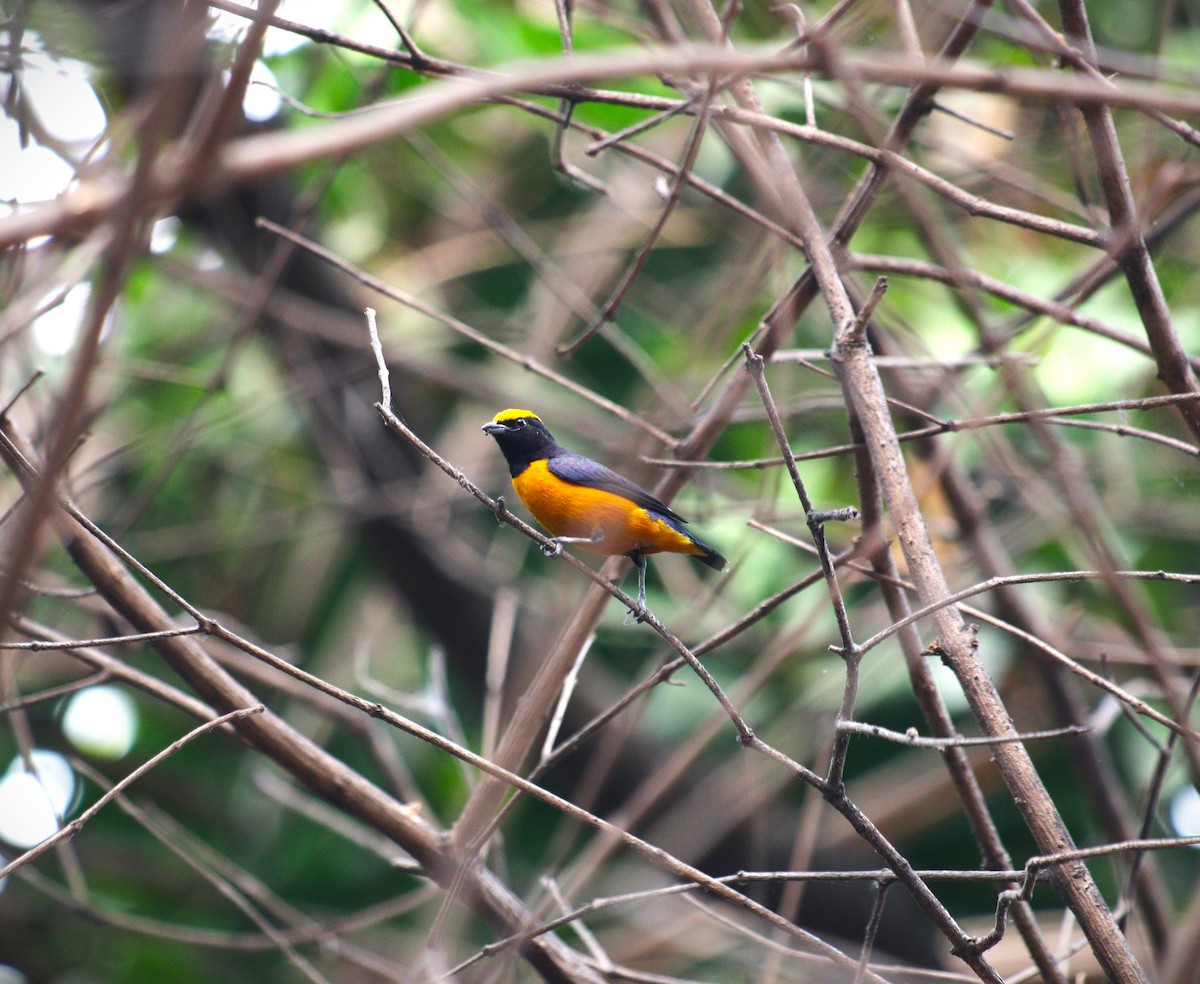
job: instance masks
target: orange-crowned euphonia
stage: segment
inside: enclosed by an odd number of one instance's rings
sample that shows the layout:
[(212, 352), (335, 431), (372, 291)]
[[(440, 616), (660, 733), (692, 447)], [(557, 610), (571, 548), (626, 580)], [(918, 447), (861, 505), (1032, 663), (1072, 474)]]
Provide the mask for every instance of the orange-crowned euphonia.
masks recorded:
[(637, 567), (639, 578), (635, 618), (641, 622), (646, 616), (645, 598), (646, 554), (672, 552), (690, 555), (713, 569), (723, 570), (727, 559), (685, 529), (686, 520), (651, 493), (602, 464), (561, 448), (536, 413), (523, 409), (505, 409), (481, 428), (496, 440), (509, 465), (514, 488), (535, 519), (551, 533), (556, 547), (549, 555), (561, 554), (562, 544), (572, 543), (600, 555), (627, 555)]

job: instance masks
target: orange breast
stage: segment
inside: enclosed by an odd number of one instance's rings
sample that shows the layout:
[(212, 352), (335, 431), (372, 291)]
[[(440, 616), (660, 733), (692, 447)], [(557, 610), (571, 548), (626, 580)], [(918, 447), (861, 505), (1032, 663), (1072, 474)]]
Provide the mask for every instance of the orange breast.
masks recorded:
[(601, 537), (596, 543), (576, 544), (583, 549), (603, 555), (625, 554), (635, 550), (644, 553), (671, 552), (699, 555), (704, 553), (691, 539), (629, 500), (612, 493), (563, 481), (549, 471), (545, 459), (533, 463), (513, 479), (514, 488), (535, 519), (554, 536), (589, 537), (600, 533)]

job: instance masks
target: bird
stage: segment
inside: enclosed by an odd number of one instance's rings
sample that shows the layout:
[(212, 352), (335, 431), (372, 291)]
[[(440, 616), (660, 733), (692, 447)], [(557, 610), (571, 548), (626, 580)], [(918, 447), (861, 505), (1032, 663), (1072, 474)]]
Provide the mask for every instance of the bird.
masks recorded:
[(648, 618), (645, 584), (648, 554), (667, 552), (686, 554), (719, 572), (726, 566), (726, 558), (686, 529), (686, 520), (653, 494), (603, 464), (562, 448), (536, 413), (526, 409), (503, 409), (481, 429), (495, 439), (507, 462), (515, 490), (534, 518), (551, 534), (553, 546), (542, 550), (549, 556), (559, 556), (564, 544), (575, 544), (586, 551), (606, 556), (625, 555), (638, 569), (638, 593), (635, 607), (630, 610), (639, 624)]

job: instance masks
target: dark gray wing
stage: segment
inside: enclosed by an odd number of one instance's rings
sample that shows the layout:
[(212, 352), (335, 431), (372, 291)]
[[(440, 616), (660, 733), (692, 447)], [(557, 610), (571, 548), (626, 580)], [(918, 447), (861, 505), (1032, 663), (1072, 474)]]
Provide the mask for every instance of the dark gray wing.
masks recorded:
[(547, 466), (551, 473), (568, 483), (595, 488), (621, 496), (643, 508), (657, 513), (677, 522), (686, 523), (684, 519), (654, 495), (613, 470), (593, 460), (577, 454), (566, 453), (548, 458)]

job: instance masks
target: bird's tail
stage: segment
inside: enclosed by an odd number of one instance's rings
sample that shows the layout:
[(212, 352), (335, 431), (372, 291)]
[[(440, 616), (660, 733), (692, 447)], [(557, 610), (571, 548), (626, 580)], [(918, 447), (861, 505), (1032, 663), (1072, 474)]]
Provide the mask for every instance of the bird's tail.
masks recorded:
[(657, 518), (668, 525), (688, 540), (693, 549), (685, 551), (688, 555), (715, 570), (723, 570), (727, 563), (726, 558), (717, 551), (699, 539), (687, 529), (683, 522), (678, 522), (670, 517), (660, 514), (656, 514)]
[(727, 563), (726, 558), (718, 552), (694, 537), (691, 537), (693, 544), (702, 552), (691, 554), (697, 560), (715, 570), (719, 571), (724, 569)]

